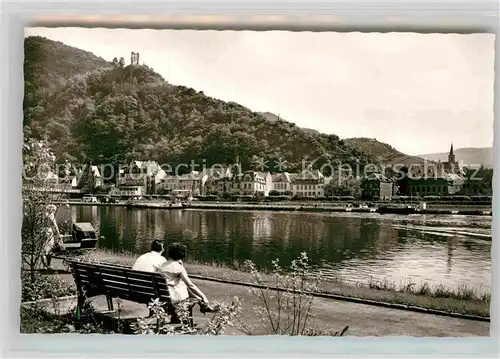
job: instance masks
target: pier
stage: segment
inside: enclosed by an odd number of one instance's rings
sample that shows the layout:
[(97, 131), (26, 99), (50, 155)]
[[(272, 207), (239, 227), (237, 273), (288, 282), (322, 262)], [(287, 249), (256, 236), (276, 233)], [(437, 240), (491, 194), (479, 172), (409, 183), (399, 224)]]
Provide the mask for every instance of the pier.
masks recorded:
[(317, 204), (310, 204), (306, 205), (285, 203), (281, 204), (252, 204), (232, 203), (228, 202), (220, 203), (192, 202), (185, 206), (175, 205), (171, 207), (169, 202), (151, 201), (137, 202), (131, 205), (124, 202), (114, 203), (86, 203), (79, 201), (65, 201), (64, 203), (70, 205), (101, 206), (117, 206), (128, 207), (132, 209), (175, 209), (179, 210), (192, 209), (200, 210), (204, 209), (213, 210), (236, 210), (259, 211), (273, 211), (306, 212), (339, 213), (345, 212), (350, 213), (365, 213), (392, 214), (411, 215), (415, 214), (426, 215), (458, 215), (481, 216), (492, 216), (492, 210), (476, 209), (457, 209), (459, 210), (448, 209), (432, 208), (420, 209), (412, 207), (408, 208), (400, 207), (353, 207)]

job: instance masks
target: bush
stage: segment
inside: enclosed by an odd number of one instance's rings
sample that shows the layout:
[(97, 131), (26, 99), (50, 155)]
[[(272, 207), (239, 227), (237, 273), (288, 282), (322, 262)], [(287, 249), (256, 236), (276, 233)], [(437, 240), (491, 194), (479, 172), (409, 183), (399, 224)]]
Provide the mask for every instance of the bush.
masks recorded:
[(34, 305), (29, 307), (21, 307), (20, 312), (20, 331), (23, 333), (73, 333), (90, 334), (94, 333), (107, 334), (112, 334), (116, 331), (106, 330), (103, 322), (97, 321), (94, 308), (87, 301), (82, 309), (82, 314), (83, 320), (75, 321), (74, 313), (76, 308), (70, 308), (65, 314), (59, 311), (55, 314), (50, 314), (38, 306)]
[(22, 291), (21, 302), (34, 301), (49, 298), (56, 298), (73, 295), (76, 295), (76, 289), (74, 286), (70, 285), (61, 279), (56, 275), (52, 276), (44, 275), (37, 273), (33, 279), (30, 272), (23, 271), (21, 275)]
[[(272, 289), (268, 283), (263, 280), (261, 274), (256, 268), (252, 261), (247, 260), (245, 264), (252, 276), (254, 286), (249, 290), (255, 296), (260, 305), (254, 308), (258, 318), (268, 333), (282, 335), (338, 335), (339, 333), (333, 333), (320, 332), (312, 328), (315, 317), (312, 308), (314, 293), (318, 292), (318, 279), (311, 270), (309, 266), (309, 261), (306, 253), (302, 253), (297, 259), (292, 261), (289, 270), (285, 273), (278, 260), (273, 260), (271, 273), (274, 280), (274, 285)], [(341, 336), (346, 332), (348, 327), (345, 327), (341, 332)]]
[(189, 326), (189, 307), (176, 306), (176, 313), (181, 321), (181, 325), (170, 324), (171, 316), (164, 310), (166, 304), (157, 299), (151, 302), (148, 306), (152, 314), (149, 318), (138, 318), (134, 326), (134, 333), (139, 334), (154, 334), (177, 335), (219, 335), (223, 334), (227, 326), (233, 326), (232, 320), (238, 317), (241, 308), (241, 304), (238, 298), (234, 297), (232, 303), (228, 305), (221, 303), (212, 304), (219, 309), (216, 312), (207, 324), (203, 327), (196, 329)]

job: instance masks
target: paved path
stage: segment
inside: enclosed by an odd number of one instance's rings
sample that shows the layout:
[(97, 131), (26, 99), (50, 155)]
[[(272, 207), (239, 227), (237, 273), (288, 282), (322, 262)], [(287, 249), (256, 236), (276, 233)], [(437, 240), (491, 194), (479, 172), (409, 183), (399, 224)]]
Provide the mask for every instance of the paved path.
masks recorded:
[[(313, 309), (316, 315), (315, 326), (319, 328), (335, 330), (341, 330), (344, 326), (349, 325), (349, 335), (362, 336), (386, 336), (390, 335), (401, 336), (434, 336), (438, 337), (449, 336), (489, 336), (489, 323), (413, 312), (353, 303), (329, 299), (314, 298)], [(248, 302), (253, 298), (248, 296), (248, 287), (219, 283), (208, 281), (196, 280), (197, 285), (211, 299), (222, 301), (230, 301), (234, 295), (239, 296), (244, 299), (243, 305), (245, 318), (254, 318), (252, 325), (258, 325), (258, 321), (252, 313), (253, 308), (258, 302)]]
[[(434, 315), (347, 302), (329, 299), (314, 298), (313, 310), (316, 315), (314, 326), (322, 329), (340, 331), (344, 326), (349, 325), (348, 335), (357, 336), (391, 336), (442, 337), (489, 336), (489, 323)], [(195, 282), (210, 300), (215, 300), (221, 302), (230, 302), (233, 297), (237, 296), (242, 299), (243, 317), (248, 324), (259, 327), (259, 322), (253, 311), (253, 307), (259, 304), (249, 293), (249, 287), (195, 279)], [(124, 301), (121, 316), (125, 318), (145, 316), (149, 313), (144, 305)], [(210, 317), (201, 315), (195, 307), (194, 313), (195, 321), (202, 326)], [(94, 302), (97, 310), (107, 310), (105, 298), (98, 297)], [(238, 335), (242, 333), (231, 327), (226, 334)], [(61, 278), (72, 283), (72, 275), (62, 274)]]

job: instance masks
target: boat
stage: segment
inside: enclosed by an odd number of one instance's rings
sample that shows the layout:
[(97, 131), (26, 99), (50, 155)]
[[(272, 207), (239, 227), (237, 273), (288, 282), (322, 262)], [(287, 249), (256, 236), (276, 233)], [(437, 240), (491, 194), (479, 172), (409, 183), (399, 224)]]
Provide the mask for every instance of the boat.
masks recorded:
[(98, 242), (98, 236), (96, 231), (90, 222), (79, 222), (77, 223), (73, 223), (72, 228), (72, 234), (62, 236), (63, 241), (62, 242), (58, 249), (58, 251), (62, 252), (71, 251), (82, 249), (91, 249), (95, 248)]
[(414, 214), (418, 213), (418, 211), (415, 207), (408, 205), (404, 205), (406, 206), (382, 206), (377, 209), (378, 214)]
[(183, 203), (179, 202), (175, 203), (171, 203), (167, 204), (163, 207), (161, 208), (168, 209), (180, 209), (184, 208), (184, 207)]
[(147, 202), (138, 202), (128, 201), (126, 204), (126, 208), (129, 209), (143, 209), (147, 208), (158, 209), (181, 209), (185, 207), (182, 202), (162, 202), (164, 203), (159, 202), (155, 203)]

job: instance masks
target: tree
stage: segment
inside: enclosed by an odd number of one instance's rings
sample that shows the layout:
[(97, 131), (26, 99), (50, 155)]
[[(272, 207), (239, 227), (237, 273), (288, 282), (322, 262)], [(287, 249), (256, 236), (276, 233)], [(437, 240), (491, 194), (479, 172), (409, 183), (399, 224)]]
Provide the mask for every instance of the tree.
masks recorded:
[(399, 173), (397, 173), (397, 179), (396, 183), (398, 187), (398, 191), (396, 193), (400, 195), (410, 195), (409, 188), (409, 176), (408, 178), (409, 169), (405, 166), (400, 169)]
[[(89, 53), (82, 53), (77, 50), (45, 39), (34, 51), (28, 51), (25, 67), (33, 73), (27, 80), (25, 99), (25, 132), (36, 138), (49, 138), (51, 148), (58, 158), (81, 163), (89, 159), (96, 164), (113, 164), (117, 166), (135, 155), (171, 165), (188, 164), (193, 160), (199, 165), (204, 164), (208, 167), (214, 164), (231, 165), (239, 155), (241, 167), (245, 170), (296, 172), (302, 170), (302, 160), (308, 158), (308, 162), (315, 161), (314, 170), (327, 163), (358, 164), (372, 163), (377, 159), (353, 146), (348, 147), (338, 136), (306, 131), (286, 121), (270, 121), (263, 115), (233, 102), (225, 102), (208, 96), (191, 88), (171, 85), (152, 69), (144, 66), (125, 66), (125, 59), (117, 57), (111, 65)], [(47, 75), (46, 62), (39, 59), (51, 59), (50, 64), (64, 64), (64, 67), (53, 66)], [(84, 59), (83, 65), (74, 66), (74, 57)], [(61, 83), (56, 87), (51, 84), (56, 81)]]
[(46, 244), (45, 230), (47, 225), (45, 220), (47, 205), (59, 199), (60, 196), (51, 194), (50, 191), (55, 185), (47, 181), (47, 178), (54, 168), (56, 159), (44, 142), (35, 140), (29, 140), (24, 143), (23, 150), (24, 169), (23, 174), (23, 212), (22, 235), (22, 263), (26, 265), (29, 272), (28, 278), (33, 285), (36, 280), (36, 270), (42, 259), (43, 251)]
[(356, 179), (352, 176), (347, 176), (343, 177), (336, 177), (331, 180), (325, 187), (325, 196), (352, 196), (357, 198), (361, 197), (362, 191), (361, 185), (361, 181)]

